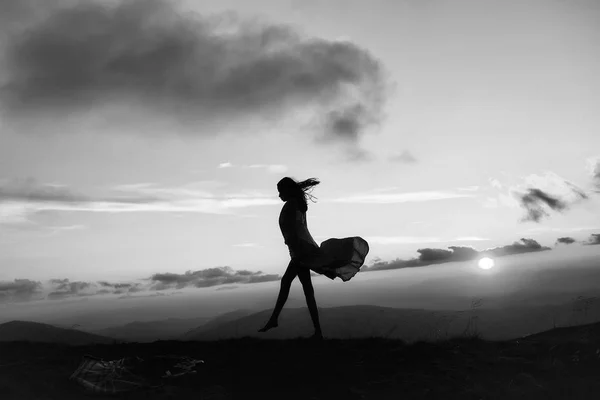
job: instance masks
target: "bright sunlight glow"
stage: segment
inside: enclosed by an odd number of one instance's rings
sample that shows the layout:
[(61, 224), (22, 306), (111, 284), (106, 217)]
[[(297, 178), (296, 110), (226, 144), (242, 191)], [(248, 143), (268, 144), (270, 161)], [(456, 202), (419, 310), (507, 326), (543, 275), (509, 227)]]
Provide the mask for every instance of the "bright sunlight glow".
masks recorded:
[(480, 259), (478, 263), (479, 268), (484, 269), (491, 269), (494, 265), (494, 260), (490, 258), (486, 257)]

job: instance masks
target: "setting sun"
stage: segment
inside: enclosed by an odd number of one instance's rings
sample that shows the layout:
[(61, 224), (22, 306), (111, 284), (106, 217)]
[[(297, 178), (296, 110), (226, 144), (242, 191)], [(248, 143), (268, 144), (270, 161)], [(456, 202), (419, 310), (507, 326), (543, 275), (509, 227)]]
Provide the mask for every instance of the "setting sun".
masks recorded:
[(480, 259), (478, 263), (479, 268), (484, 269), (491, 269), (494, 265), (495, 264), (493, 259), (485, 257), (481, 259)]

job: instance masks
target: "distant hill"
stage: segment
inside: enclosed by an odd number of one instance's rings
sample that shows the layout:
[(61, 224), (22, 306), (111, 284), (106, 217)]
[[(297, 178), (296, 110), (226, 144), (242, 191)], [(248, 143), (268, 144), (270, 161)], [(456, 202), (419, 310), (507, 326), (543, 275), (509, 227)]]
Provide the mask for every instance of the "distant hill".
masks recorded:
[(191, 329), (180, 336), (180, 339), (185, 340), (194, 340), (190, 338), (196, 337), (201, 334), (207, 331), (211, 331), (214, 329), (216, 329), (222, 325), (239, 319), (250, 315), (253, 311), (246, 309), (240, 309), (231, 312), (225, 313), (211, 319), (207, 322), (195, 328)]
[(15, 321), (17, 320), (0, 324), (0, 342), (22, 341), (37, 342), (56, 343), (72, 345), (109, 344), (114, 342), (113, 338), (102, 336), (73, 329), (62, 328), (42, 323), (26, 321)]
[[(555, 326), (575, 325), (586, 322), (600, 320), (600, 313), (589, 314), (587, 321), (572, 312), (572, 304), (568, 303), (561, 306), (547, 307), (514, 307), (499, 309), (477, 309), (461, 311), (435, 311), (419, 309), (403, 309), (366, 305), (325, 308), (321, 308), (319, 312), (322, 327), (325, 337), (333, 339), (343, 339), (377, 337), (403, 340), (409, 342), (421, 340), (440, 339), (476, 332), (487, 340), (507, 340), (547, 330)], [(280, 316), (278, 327), (265, 333), (256, 332), (266, 323), (272, 312), (270, 309), (222, 322), (215, 321), (185, 335), (182, 340), (216, 340), (249, 337), (269, 339), (288, 339), (310, 336), (314, 332), (308, 309), (304, 308), (285, 308)]]
[(158, 340), (172, 340), (180, 337), (191, 329), (197, 328), (207, 323), (211, 318), (202, 317), (189, 319), (175, 318), (171, 318), (162, 320), (143, 322), (136, 321), (126, 324), (93, 331), (95, 333), (103, 336), (107, 336), (127, 341), (138, 342), (152, 342)]
[[(366, 305), (320, 309), (320, 319), (323, 330), (327, 338), (345, 339), (377, 336), (384, 337), (402, 337), (406, 340), (415, 339), (421, 336), (431, 311), (382, 307)], [(288, 339), (312, 335), (313, 329), (308, 308), (285, 308), (279, 318), (279, 327), (264, 333), (257, 332), (267, 321), (271, 314), (272, 310), (266, 310), (220, 324), (186, 335), (185, 340), (215, 340), (246, 337), (245, 336), (269, 339)]]
[[(254, 338), (208, 342), (165, 341), (150, 343), (129, 343), (114, 345), (67, 346), (42, 343), (0, 343), (0, 386), (3, 400), (55, 398), (59, 399), (116, 398), (100, 393), (94, 396), (84, 385), (68, 379), (87, 354), (110, 361), (135, 356), (149, 361), (157, 355), (181, 354), (204, 362), (195, 366), (196, 374), (165, 380), (160, 378), (164, 371), (165, 364), (155, 363), (135, 371), (157, 388), (145, 388), (118, 397), (133, 400), (189, 398), (224, 399), (248, 398), (297, 400), (316, 399), (379, 400), (396, 399), (400, 393), (404, 399), (600, 399), (600, 323), (551, 330), (513, 340), (494, 342), (471, 337), (457, 337), (437, 342), (422, 341), (410, 344), (399, 340), (373, 339), (329, 339), (319, 342), (304, 339), (284, 340), (262, 340)], [(132, 376), (113, 374), (112, 380), (128, 379)], [(361, 312), (380, 312), (373, 309), (363, 308)], [(309, 377), (299, 383), (298, 376)]]

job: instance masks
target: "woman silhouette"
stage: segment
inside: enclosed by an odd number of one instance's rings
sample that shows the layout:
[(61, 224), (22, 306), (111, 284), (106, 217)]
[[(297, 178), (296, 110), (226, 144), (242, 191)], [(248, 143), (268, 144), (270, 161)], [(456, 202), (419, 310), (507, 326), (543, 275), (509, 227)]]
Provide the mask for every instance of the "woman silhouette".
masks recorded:
[(300, 279), (306, 299), (311, 318), (315, 329), (312, 339), (323, 339), (310, 271), (312, 270), (333, 279), (339, 277), (344, 281), (350, 280), (358, 271), (362, 265), (369, 249), (367, 242), (359, 237), (354, 237), (339, 239), (329, 239), (319, 246), (314, 240), (308, 230), (306, 217), (307, 205), (307, 196), (313, 199), (309, 192), (320, 183), (317, 179), (313, 178), (298, 182), (288, 176), (278, 182), (277, 187), (280, 199), (285, 203), (280, 213), (279, 224), (285, 243), (288, 247), (291, 260), (281, 280), (281, 286), (274, 310), (268, 322), (258, 332), (265, 332), (278, 326), (278, 318), (288, 297), (291, 285), (296, 276)]

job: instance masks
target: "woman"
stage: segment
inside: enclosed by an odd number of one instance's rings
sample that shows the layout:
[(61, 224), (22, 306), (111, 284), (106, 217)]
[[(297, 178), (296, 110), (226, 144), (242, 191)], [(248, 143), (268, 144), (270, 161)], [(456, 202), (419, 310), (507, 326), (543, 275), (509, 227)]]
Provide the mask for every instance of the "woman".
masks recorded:
[(362, 265), (369, 249), (366, 241), (359, 237), (355, 237), (340, 239), (330, 239), (324, 242), (320, 246), (315, 242), (307, 228), (306, 214), (308, 207), (306, 197), (314, 198), (308, 192), (321, 182), (313, 178), (298, 182), (288, 176), (279, 181), (277, 185), (280, 199), (285, 202), (279, 217), (279, 225), (290, 254), (291, 260), (281, 280), (280, 290), (272, 316), (267, 323), (259, 332), (265, 332), (278, 326), (278, 317), (288, 297), (292, 282), (298, 276), (302, 285), (315, 331), (313, 339), (323, 339), (310, 273), (311, 269), (332, 279), (339, 277), (344, 281), (350, 280), (358, 271)]

